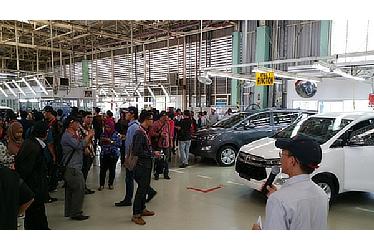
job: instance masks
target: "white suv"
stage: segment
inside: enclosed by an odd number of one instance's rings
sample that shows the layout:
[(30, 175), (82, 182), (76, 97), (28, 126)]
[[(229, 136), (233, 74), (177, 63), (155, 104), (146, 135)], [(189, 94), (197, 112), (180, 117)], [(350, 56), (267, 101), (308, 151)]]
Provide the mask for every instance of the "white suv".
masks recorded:
[[(249, 186), (258, 190), (269, 174), (273, 165), (280, 165), (279, 152), (281, 150), (275, 147), (275, 140), (278, 138), (287, 138), (292, 137), (298, 134), (309, 136), (313, 138), (320, 143), (323, 152), (322, 161), (319, 168), (314, 171), (311, 178), (327, 193), (331, 202), (337, 194), (348, 191), (363, 191), (374, 192), (374, 112), (356, 112), (354, 113), (325, 113), (314, 115), (293, 124), (271, 137), (258, 140), (241, 147), (236, 160), (236, 170), (242, 178), (249, 180)], [(275, 184), (281, 185), (288, 176), (280, 172), (276, 179)]]

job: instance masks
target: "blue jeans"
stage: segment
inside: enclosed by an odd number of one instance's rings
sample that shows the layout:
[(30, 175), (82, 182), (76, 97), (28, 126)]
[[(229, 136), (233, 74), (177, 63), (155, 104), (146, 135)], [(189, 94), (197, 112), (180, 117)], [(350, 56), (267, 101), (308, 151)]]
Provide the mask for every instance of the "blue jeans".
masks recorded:
[(179, 146), (180, 160), (182, 164), (188, 164), (189, 151), (191, 143), (191, 140), (187, 140), (189, 141), (179, 141)]

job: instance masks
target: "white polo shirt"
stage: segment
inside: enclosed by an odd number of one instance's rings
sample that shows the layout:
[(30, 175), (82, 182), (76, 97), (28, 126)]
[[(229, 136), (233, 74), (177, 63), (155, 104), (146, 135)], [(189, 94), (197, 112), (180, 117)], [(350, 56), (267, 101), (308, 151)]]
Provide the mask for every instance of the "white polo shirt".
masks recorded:
[(328, 198), (324, 191), (313, 182), (308, 174), (302, 174), (290, 178), (280, 189), (269, 196), (266, 206), (266, 217), (263, 229), (272, 230), (322, 230), (327, 229), (327, 219), (329, 207)]

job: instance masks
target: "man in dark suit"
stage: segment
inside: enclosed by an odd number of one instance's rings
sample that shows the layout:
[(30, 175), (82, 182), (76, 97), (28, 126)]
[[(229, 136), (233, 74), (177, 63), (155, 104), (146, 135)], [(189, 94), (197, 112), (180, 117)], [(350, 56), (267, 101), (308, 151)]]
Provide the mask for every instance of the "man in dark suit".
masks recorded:
[(15, 162), (16, 170), (20, 176), (34, 193), (35, 194), (34, 201), (26, 211), (24, 226), (26, 230), (44, 230), (49, 229), (45, 208), (45, 201), (48, 197), (47, 163), (44, 155), (43, 150), (47, 145), (43, 141), (47, 138), (48, 124), (43, 121), (39, 121), (35, 123), (30, 138), (26, 139), (20, 149)]

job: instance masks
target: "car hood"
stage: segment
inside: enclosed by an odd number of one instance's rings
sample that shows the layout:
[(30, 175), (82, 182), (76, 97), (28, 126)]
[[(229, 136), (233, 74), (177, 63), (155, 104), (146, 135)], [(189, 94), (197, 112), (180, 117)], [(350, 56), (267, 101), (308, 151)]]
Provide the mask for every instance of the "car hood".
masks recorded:
[(275, 147), (275, 140), (276, 139), (267, 137), (252, 142), (243, 146), (240, 148), (240, 152), (242, 152), (262, 157), (265, 159), (274, 159), (279, 158), (279, 151), (281, 150)]

